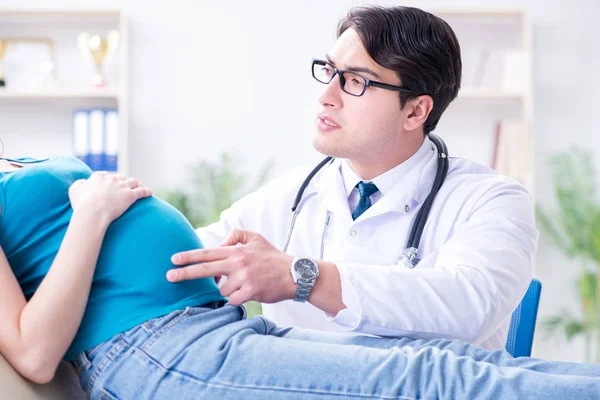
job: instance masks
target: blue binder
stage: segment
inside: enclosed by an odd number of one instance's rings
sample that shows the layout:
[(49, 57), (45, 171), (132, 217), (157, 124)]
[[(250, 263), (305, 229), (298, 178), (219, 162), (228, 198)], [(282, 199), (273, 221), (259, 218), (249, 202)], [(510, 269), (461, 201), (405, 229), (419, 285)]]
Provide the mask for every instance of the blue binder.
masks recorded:
[(105, 171), (116, 172), (118, 169), (118, 160), (119, 138), (119, 120), (118, 111), (115, 109), (107, 109), (105, 112)]
[(74, 156), (89, 165), (89, 155), (90, 151), (89, 136), (89, 110), (79, 109), (73, 113), (73, 150)]
[(105, 164), (105, 113), (103, 109), (91, 109), (89, 112), (90, 140), (90, 150), (88, 162), (88, 166), (94, 171), (104, 170)]

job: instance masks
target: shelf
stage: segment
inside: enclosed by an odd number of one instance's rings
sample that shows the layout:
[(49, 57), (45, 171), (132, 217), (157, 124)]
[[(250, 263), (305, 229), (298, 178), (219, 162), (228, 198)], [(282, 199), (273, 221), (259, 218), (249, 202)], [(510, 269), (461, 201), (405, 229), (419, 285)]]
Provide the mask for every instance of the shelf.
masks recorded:
[(38, 24), (60, 26), (61, 28), (94, 24), (113, 24), (119, 21), (122, 15), (120, 11), (107, 9), (108, 10), (62, 10), (58, 9), (52, 10), (45, 10), (41, 9), (37, 10), (17, 9), (4, 9), (0, 8), (0, 20), (2, 24), (8, 26), (17, 24), (34, 25)]
[(117, 9), (99, 9), (95, 10), (91, 9), (30, 9), (8, 8), (0, 8), (0, 16), (40, 16), (81, 17), (90, 16), (94, 17), (103, 16), (119, 16), (122, 12)]
[[(128, 37), (129, 27), (127, 14), (122, 9), (108, 8), (26, 8), (22, 6), (17, 8), (8, 8), (0, 7), (0, 36), (5, 38), (22, 37), (24, 32), (32, 38), (42, 37), (51, 39), (55, 46), (53, 61), (56, 69), (62, 73), (56, 77), (62, 86), (53, 89), (33, 86), (29, 88), (9, 85), (0, 89), (0, 121), (2, 121), (2, 140), (11, 143), (11, 148), (19, 154), (27, 153), (33, 139), (41, 151), (49, 156), (57, 154), (69, 154), (73, 151), (71, 138), (73, 111), (78, 109), (109, 108), (117, 108), (119, 115), (119, 171), (127, 175), (129, 164), (129, 135), (128, 78), (129, 62)], [(83, 31), (104, 34), (113, 29), (117, 29), (120, 34), (119, 49), (113, 64), (109, 81), (115, 82), (116, 87), (98, 88), (86, 86), (84, 74), (89, 75), (89, 67), (84, 71), (79, 52), (73, 38)], [(75, 65), (73, 62), (76, 56), (78, 61)]]
[(20, 90), (0, 89), (0, 99), (5, 99), (26, 100), (28, 99), (37, 100), (68, 99), (111, 99), (119, 102), (119, 89), (113, 88), (103, 89), (85, 88), (83, 89), (79, 89), (33, 90)]

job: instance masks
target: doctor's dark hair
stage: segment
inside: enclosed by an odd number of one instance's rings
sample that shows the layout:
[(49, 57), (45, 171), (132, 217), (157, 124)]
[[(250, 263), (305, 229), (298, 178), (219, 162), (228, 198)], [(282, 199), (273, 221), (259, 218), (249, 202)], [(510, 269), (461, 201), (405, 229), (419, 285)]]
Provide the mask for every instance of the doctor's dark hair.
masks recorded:
[(338, 38), (348, 29), (352, 28), (357, 32), (368, 54), (376, 63), (385, 68), (396, 72), (404, 87), (412, 90), (415, 94), (400, 92), (400, 103), (403, 108), (406, 101), (419, 95), (430, 95), (433, 100), (433, 107), (424, 125), (424, 130), (426, 134), (434, 130), (441, 116), (451, 101), (455, 99), (460, 88), (462, 67), (459, 43), (451, 27), (442, 19), (417, 8), (401, 7), (364, 6), (352, 8), (338, 24), (337, 33)]

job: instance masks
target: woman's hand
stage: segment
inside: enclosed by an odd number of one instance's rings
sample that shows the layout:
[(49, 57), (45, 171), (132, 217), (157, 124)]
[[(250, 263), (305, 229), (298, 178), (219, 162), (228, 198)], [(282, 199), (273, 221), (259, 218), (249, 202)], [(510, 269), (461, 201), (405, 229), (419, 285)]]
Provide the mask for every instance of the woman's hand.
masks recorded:
[(129, 178), (120, 174), (112, 174), (103, 171), (93, 173), (88, 179), (75, 181), (69, 189), (69, 197), (74, 211), (83, 210), (107, 219), (108, 224), (109, 223), (120, 217), (130, 206), (138, 200), (152, 195), (151, 189), (143, 187), (140, 182), (133, 178)]

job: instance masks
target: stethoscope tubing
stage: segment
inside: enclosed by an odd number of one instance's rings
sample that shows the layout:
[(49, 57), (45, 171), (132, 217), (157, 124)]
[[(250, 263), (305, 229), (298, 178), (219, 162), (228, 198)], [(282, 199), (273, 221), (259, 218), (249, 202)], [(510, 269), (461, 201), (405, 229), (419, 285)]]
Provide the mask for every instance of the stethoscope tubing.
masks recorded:
[[(438, 153), (438, 159), (436, 175), (430, 192), (414, 220), (403, 256), (407, 265), (412, 268), (420, 261), (416, 256), (424, 228), (435, 198), (446, 178), (449, 166), (448, 151), (445, 143), (439, 136), (429, 133), (428, 137), (433, 142), (437, 149)], [(284, 247), (283, 252), (287, 251), (296, 220), (302, 205), (312, 196), (308, 196), (303, 199), (303, 194), (313, 178), (326, 164), (333, 162), (334, 158), (329, 156), (321, 161), (307, 176), (300, 187), (297, 193), (291, 210), (293, 213), (292, 219)], [(321, 246), (321, 251), (320, 258), (323, 257), (323, 236)], [(327, 219), (326, 226), (329, 221), (329, 213)]]

